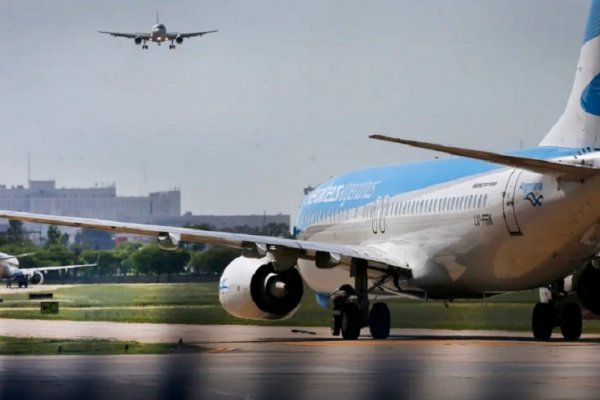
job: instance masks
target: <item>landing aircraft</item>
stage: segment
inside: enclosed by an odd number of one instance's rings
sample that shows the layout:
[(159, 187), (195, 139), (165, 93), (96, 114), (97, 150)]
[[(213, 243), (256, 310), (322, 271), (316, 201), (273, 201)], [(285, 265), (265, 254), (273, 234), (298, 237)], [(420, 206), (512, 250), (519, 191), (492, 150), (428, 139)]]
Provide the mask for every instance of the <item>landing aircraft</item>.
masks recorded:
[(136, 45), (142, 44), (142, 49), (148, 49), (147, 41), (156, 42), (160, 46), (163, 42), (170, 41), (169, 49), (175, 49), (176, 47), (175, 43), (182, 44), (184, 39), (198, 36), (202, 36), (211, 33), (218, 32), (218, 30), (188, 33), (167, 32), (166, 26), (159, 22), (158, 12), (156, 18), (156, 23), (152, 28), (150, 33), (124, 33), (101, 31), (98, 33), (108, 34), (117, 37), (123, 37), (133, 39)]
[(35, 268), (19, 268), (19, 258), (32, 255), (35, 253), (26, 253), (18, 255), (12, 255), (0, 252), (0, 280), (7, 282), (7, 286), (11, 286), (12, 282), (17, 282), (19, 288), (23, 287), (27, 288), (29, 284), (38, 285), (43, 283), (44, 279), (44, 275), (47, 271), (60, 270), (66, 270), (78, 268), (94, 267), (98, 263), (77, 265), (55, 266), (51, 266)]
[(533, 308), (532, 327), (534, 338), (548, 340), (557, 325), (566, 339), (579, 339), (582, 327), (581, 306), (600, 315), (600, 100), (600, 0), (593, 0), (571, 94), (563, 114), (537, 147), (499, 154), (373, 134), (375, 139), (448, 153), (454, 157), (414, 163), (366, 168), (329, 179), (307, 195), (299, 211), (294, 229), (295, 239), (203, 231), (190, 229), (8, 211), (0, 211), (0, 218), (154, 236), (162, 247), (174, 250), (180, 241), (206, 243), (240, 249), (242, 255), (227, 266), (220, 280), (219, 297), (222, 305), (231, 315), (248, 319), (275, 320), (289, 317), (296, 312), (303, 294), (303, 281), (316, 291), (318, 303), (333, 307), (332, 333), (347, 339), (357, 339), (363, 327), (369, 327), (372, 338), (387, 338), (390, 330), (390, 311), (380, 300), (370, 307), (370, 300), (376, 295), (393, 295), (424, 299), (481, 298), (500, 293), (540, 288), (540, 302)]

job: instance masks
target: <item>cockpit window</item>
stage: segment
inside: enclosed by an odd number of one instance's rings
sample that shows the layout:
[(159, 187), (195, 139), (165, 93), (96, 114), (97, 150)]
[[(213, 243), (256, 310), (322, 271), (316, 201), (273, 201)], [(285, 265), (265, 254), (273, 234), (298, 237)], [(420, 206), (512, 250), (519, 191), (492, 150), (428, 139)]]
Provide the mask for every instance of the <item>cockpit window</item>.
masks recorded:
[(157, 29), (163, 30), (165, 29), (165, 25), (163, 24), (158, 24), (157, 27)]

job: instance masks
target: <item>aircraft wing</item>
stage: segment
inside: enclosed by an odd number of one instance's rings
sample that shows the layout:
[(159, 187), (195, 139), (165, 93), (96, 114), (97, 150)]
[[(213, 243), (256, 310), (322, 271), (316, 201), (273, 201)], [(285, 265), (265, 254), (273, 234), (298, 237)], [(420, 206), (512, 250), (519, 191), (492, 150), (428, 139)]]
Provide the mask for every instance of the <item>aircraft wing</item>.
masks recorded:
[(206, 35), (206, 34), (218, 32), (218, 30), (213, 30), (209, 31), (198, 32), (186, 33), (169, 33), (167, 34), (168, 40), (172, 40), (178, 37), (183, 38), (187, 38)]
[(359, 259), (367, 261), (368, 265), (377, 267), (388, 266), (404, 269), (408, 269), (407, 262), (393, 255), (395, 253), (369, 245), (349, 245), (254, 235), (199, 230), (187, 228), (118, 222), (114, 221), (72, 217), (46, 215), (12, 211), (0, 210), (0, 218), (52, 225), (57, 225), (155, 237), (159, 240), (169, 240), (173, 243), (180, 241), (209, 244), (241, 249), (243, 254), (250, 256), (261, 256), (267, 253), (273, 254), (277, 260), (278, 255), (285, 257), (297, 257), (303, 259), (315, 260), (323, 268), (327, 268), (342, 264), (350, 265), (353, 259)]
[(32, 252), (28, 253), (24, 253), (16, 255), (7, 255), (0, 257), (0, 261), (2, 261), (10, 259), (16, 259), (33, 255), (35, 254), (35, 252)]
[(52, 266), (32, 268), (22, 268), (18, 269), (25, 274), (31, 274), (37, 272), (44, 272), (56, 270), (66, 270), (80, 268), (92, 267), (97, 266), (97, 262), (92, 264), (67, 265), (63, 266)]
[(600, 175), (600, 168), (595, 168), (583, 165), (578, 165), (566, 164), (554, 161), (549, 161), (517, 156), (508, 155), (478, 150), (454, 147), (425, 142), (403, 139), (377, 134), (375, 135), (370, 135), (369, 138), (395, 143), (404, 144), (409, 146), (443, 152), (454, 155), (475, 159), (522, 169), (543, 174), (555, 175), (565, 180), (578, 181)]
[(116, 32), (98, 31), (99, 33), (106, 34), (117, 37), (123, 37), (133, 39), (138, 38), (138, 37), (145, 40), (149, 40), (151, 35), (148, 33), (120, 33)]

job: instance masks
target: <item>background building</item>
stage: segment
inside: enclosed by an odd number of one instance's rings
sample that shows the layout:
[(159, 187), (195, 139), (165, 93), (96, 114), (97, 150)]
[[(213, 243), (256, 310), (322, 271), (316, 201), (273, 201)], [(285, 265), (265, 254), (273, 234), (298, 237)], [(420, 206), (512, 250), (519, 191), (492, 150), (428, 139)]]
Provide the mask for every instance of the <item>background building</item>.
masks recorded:
[(147, 196), (117, 196), (115, 185), (89, 188), (56, 188), (55, 180), (29, 180), (29, 187), (19, 186), (8, 187), (0, 184), (0, 209), (46, 214), (105, 219), (116, 220), (125, 222), (154, 223), (155, 218), (176, 217), (181, 216), (181, 195), (178, 189), (151, 193)]
[[(290, 224), (290, 215), (279, 214), (273, 215), (233, 215), (229, 216), (209, 215), (194, 215), (189, 212), (181, 215), (181, 193), (179, 189), (149, 193), (149, 196), (117, 196), (115, 185), (87, 188), (57, 188), (54, 180), (29, 180), (29, 187), (0, 185), (0, 209), (55, 215), (102, 219), (129, 222), (173, 226), (198, 225), (210, 225), (218, 230), (246, 227), (259, 229), (269, 224)], [(46, 234), (47, 227), (37, 224), (26, 224), (26, 229), (32, 239), (36, 242), (42, 241)], [(62, 231), (69, 233), (72, 239), (78, 229), (74, 228), (60, 227)], [(6, 221), (0, 221), (0, 231), (6, 231), (8, 225)]]

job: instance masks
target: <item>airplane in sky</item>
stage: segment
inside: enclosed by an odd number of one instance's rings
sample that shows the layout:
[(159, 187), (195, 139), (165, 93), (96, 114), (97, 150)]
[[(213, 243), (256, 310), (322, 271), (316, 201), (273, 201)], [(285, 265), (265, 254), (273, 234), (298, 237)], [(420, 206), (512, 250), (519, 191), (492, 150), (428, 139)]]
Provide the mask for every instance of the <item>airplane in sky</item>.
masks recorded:
[(565, 339), (572, 340), (580, 337), (582, 326), (581, 306), (600, 315), (600, 67), (600, 0), (593, 0), (571, 94), (563, 114), (537, 147), (498, 153), (396, 138), (384, 135), (371, 135), (373, 139), (443, 152), (459, 156), (413, 163), (360, 169), (329, 179), (307, 195), (298, 213), (294, 229), (295, 239), (196, 230), (190, 229), (0, 210), (0, 218), (153, 236), (164, 249), (176, 249), (180, 241), (206, 243), (240, 249), (242, 255), (225, 268), (219, 283), (219, 297), (222, 305), (232, 315), (246, 319), (275, 320), (291, 317), (299, 306), (303, 293), (303, 282), (316, 291), (318, 303), (333, 308), (332, 333), (347, 339), (358, 339), (362, 328), (369, 327), (372, 338), (385, 339), (390, 333), (390, 310), (380, 299), (370, 306), (371, 299), (386, 295), (445, 300), (468, 298), (483, 298), (500, 293), (540, 288), (540, 300), (533, 309), (532, 329), (535, 339), (547, 340), (557, 326)]
[(133, 39), (136, 45), (142, 44), (142, 49), (148, 49), (147, 41), (158, 43), (159, 47), (164, 42), (170, 41), (169, 49), (176, 49), (176, 44), (182, 44), (184, 39), (198, 36), (202, 36), (211, 33), (218, 32), (218, 30), (214, 30), (208, 31), (187, 33), (167, 32), (166, 26), (159, 22), (158, 12), (157, 14), (156, 23), (151, 29), (151, 33), (124, 33), (101, 31), (98, 33), (108, 34), (117, 37), (123, 37)]
[(44, 275), (47, 271), (62, 270), (66, 270), (78, 268), (94, 267), (98, 263), (77, 265), (55, 266), (51, 266), (35, 268), (19, 268), (19, 258), (20, 258), (32, 255), (35, 253), (26, 253), (18, 255), (12, 255), (0, 252), (0, 280), (7, 282), (7, 286), (11, 286), (13, 282), (17, 282), (19, 288), (23, 287), (27, 288), (29, 284), (38, 285), (43, 283), (44, 279)]

